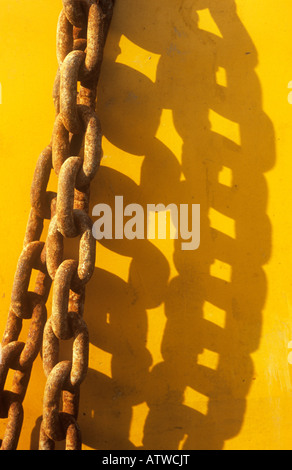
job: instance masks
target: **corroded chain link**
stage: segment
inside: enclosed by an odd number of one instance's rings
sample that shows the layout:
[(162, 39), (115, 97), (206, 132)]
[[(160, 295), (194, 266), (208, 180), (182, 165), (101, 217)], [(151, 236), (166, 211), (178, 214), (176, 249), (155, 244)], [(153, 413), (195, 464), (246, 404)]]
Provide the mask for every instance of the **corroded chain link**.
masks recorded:
[[(8, 418), (5, 433), (1, 445), (2, 450), (15, 450), (17, 446), (23, 419), (23, 402), (29, 381), (33, 363), (42, 347), (43, 366), (47, 379), (44, 393), (43, 410), (39, 449), (44, 450), (54, 450), (56, 441), (66, 440), (66, 450), (77, 450), (81, 448), (81, 433), (77, 422), (79, 401), (79, 388), (87, 373), (89, 341), (87, 326), (83, 318), (85, 287), (93, 273), (95, 265), (95, 240), (92, 234), (92, 222), (88, 215), (90, 183), (98, 170), (102, 152), (101, 145), (101, 127), (95, 111), (97, 86), (99, 78), (105, 42), (112, 15), (114, 0), (63, 0), (63, 8), (59, 17), (57, 29), (57, 51), (58, 67), (53, 92), (56, 115), (51, 142), (40, 155), (35, 169), (31, 190), (31, 208), (24, 241), (24, 247), (19, 259), (13, 285), (9, 312), (0, 352), (0, 418)], [(63, 259), (64, 240), (69, 237), (79, 237), (79, 260)], [(59, 361), (59, 342), (73, 338), (72, 361)], [(17, 341), (22, 329), (23, 320), (30, 320), (30, 328), (26, 342)], [(58, 176), (58, 189), (56, 193), (46, 190), (53, 170)], [(52, 313), (48, 320), (46, 304), (53, 282)], [(15, 370), (11, 390), (4, 390), (9, 369)], [(45, 219), (49, 219), (50, 223), (45, 243), (40, 241)], [(38, 272), (33, 293), (28, 290), (33, 269)]]

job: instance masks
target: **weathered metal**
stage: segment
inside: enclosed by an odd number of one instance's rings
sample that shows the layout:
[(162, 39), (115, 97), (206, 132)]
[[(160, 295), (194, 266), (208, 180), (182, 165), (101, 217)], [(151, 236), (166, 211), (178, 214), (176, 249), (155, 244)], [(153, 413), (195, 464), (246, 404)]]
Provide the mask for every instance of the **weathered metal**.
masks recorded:
[[(17, 446), (23, 419), (22, 403), (26, 393), (33, 363), (42, 348), (44, 370), (47, 377), (43, 403), (43, 417), (40, 433), (39, 450), (54, 450), (56, 441), (66, 440), (66, 450), (77, 450), (81, 448), (81, 432), (77, 423), (78, 415), (80, 386), (86, 375), (88, 364), (89, 339), (87, 327), (83, 317), (85, 293), (85, 287), (93, 273), (95, 265), (95, 240), (92, 234), (92, 223), (88, 215), (90, 183), (98, 170), (102, 153), (101, 144), (101, 127), (95, 111), (96, 92), (103, 55), (105, 41), (113, 10), (114, 0), (63, 0), (63, 9), (59, 17), (57, 28), (57, 51), (58, 69), (53, 89), (53, 98), (56, 114), (51, 142), (42, 152), (37, 162), (31, 187), (31, 210), (24, 239), (24, 247), (18, 262), (12, 292), (9, 313), (0, 351), (0, 418), (9, 418), (1, 445), (1, 450), (15, 450)], [(79, 237), (79, 260), (63, 259), (65, 239), (69, 237)], [(73, 337), (72, 361), (59, 361), (59, 342)], [(59, 176), (57, 193), (46, 190), (53, 170)], [(24, 320), (31, 320), (26, 342), (18, 341)], [(46, 303), (53, 282), (52, 313), (48, 321)], [(10, 392), (4, 388), (9, 369), (15, 370)], [(38, 270), (34, 291), (29, 291), (32, 270)], [(50, 220), (46, 242), (41, 241), (45, 219)]]

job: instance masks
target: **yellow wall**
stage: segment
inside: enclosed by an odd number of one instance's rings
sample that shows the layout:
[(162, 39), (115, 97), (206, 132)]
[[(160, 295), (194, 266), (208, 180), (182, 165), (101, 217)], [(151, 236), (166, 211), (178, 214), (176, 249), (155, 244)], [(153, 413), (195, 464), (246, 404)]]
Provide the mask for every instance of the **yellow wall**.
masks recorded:
[[(98, 99), (98, 111), (104, 133), (102, 167), (92, 186), (91, 203), (112, 202), (115, 194), (124, 196), (125, 203), (201, 203), (201, 246), (196, 252), (181, 251), (179, 241), (167, 240), (113, 241), (97, 245), (96, 271), (87, 289), (85, 317), (90, 333), (90, 370), (81, 390), (80, 419), (85, 449), (291, 449), (292, 390), (288, 343), (292, 340), (292, 260), (291, 239), (292, 107), (288, 100), (288, 84), (292, 79), (291, 1), (287, 0), (118, 0), (106, 48)], [(21, 250), (30, 206), (29, 198), (30, 184), (38, 155), (50, 140), (54, 119), (52, 87), (57, 66), (55, 51), (55, 31), (62, 0), (0, 0), (1, 64), (2, 103), (0, 107), (0, 157), (1, 161), (0, 330), (4, 331), (16, 263)], [(25, 416), (19, 449), (35, 449), (45, 381), (41, 360), (38, 356), (24, 403)]]

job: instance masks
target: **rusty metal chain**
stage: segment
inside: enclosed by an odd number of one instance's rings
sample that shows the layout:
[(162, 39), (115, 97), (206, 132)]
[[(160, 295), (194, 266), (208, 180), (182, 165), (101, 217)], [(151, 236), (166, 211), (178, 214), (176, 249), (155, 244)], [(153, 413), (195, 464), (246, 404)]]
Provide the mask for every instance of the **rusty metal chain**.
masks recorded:
[[(2, 450), (13, 450), (17, 448), (23, 420), (23, 410), (22, 403), (27, 390), (33, 363), (42, 348), (43, 365), (47, 379), (44, 394), (39, 450), (54, 450), (56, 441), (66, 440), (66, 450), (77, 450), (81, 448), (81, 433), (77, 422), (78, 414), (80, 386), (87, 373), (89, 341), (87, 326), (83, 318), (85, 287), (93, 273), (95, 265), (95, 240), (92, 234), (92, 222), (88, 215), (90, 183), (98, 170), (102, 153), (101, 142), (101, 127), (95, 111), (97, 88), (103, 56), (104, 47), (112, 15), (114, 0), (63, 0), (63, 8), (58, 19), (57, 34), (57, 50), (58, 68), (53, 90), (53, 97), (56, 113), (51, 142), (40, 155), (35, 169), (31, 190), (31, 208), (24, 241), (24, 247), (19, 259), (13, 285), (9, 313), (0, 351), (0, 418), (8, 418), (4, 437), (0, 442)], [(63, 251), (65, 238), (79, 237), (79, 260), (63, 259)], [(73, 338), (72, 361), (59, 361), (59, 342)], [(30, 319), (30, 327), (26, 342), (17, 341), (22, 329), (22, 322)], [(58, 175), (58, 189), (56, 193), (47, 190), (52, 170)], [(52, 314), (48, 320), (46, 304), (53, 283)], [(11, 390), (4, 390), (9, 369), (15, 370)], [(34, 292), (28, 291), (32, 270), (38, 270)], [(45, 243), (40, 241), (45, 219), (49, 219), (50, 223)]]

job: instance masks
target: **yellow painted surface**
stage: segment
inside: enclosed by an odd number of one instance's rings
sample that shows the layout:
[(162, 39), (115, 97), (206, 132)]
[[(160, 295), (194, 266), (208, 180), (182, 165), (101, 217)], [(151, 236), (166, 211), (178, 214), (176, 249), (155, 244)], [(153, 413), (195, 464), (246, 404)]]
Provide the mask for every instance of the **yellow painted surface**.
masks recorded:
[[(126, 203), (201, 204), (201, 245), (197, 251), (181, 251), (179, 240), (110, 241), (97, 245), (96, 270), (87, 290), (85, 317), (90, 333), (90, 369), (81, 390), (80, 417), (84, 449), (292, 449), (292, 359), (292, 253), (291, 192), (292, 156), (292, 71), (291, 0), (118, 0), (106, 48), (98, 99), (98, 111), (104, 133), (102, 167), (92, 186), (91, 203), (113, 202), (114, 195), (123, 195)], [(31, 181), (38, 155), (50, 140), (54, 119), (52, 87), (57, 66), (55, 51), (55, 31), (62, 0), (0, 0), (1, 61), (0, 148), (1, 178), (0, 218), (1, 222), (0, 265), (0, 331), (4, 331), (16, 263), (21, 250), (30, 206), (29, 195)], [(45, 380), (41, 360), (38, 356), (24, 403), (25, 417), (18, 449), (36, 449)], [(63, 357), (70, 357), (70, 348), (64, 348)], [(0, 426), (0, 438), (4, 430), (3, 422)]]

